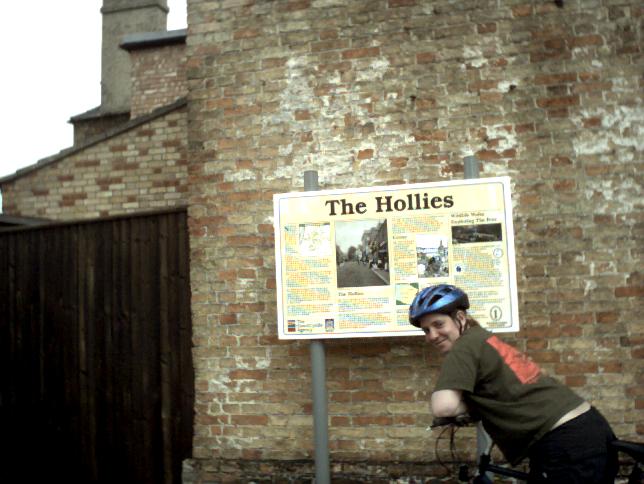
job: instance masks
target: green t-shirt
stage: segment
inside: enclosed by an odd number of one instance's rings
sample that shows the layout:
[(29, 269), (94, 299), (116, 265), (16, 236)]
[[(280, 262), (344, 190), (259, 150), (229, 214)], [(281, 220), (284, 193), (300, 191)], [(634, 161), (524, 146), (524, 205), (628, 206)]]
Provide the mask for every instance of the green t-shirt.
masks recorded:
[(562, 416), (582, 403), (583, 399), (567, 387), (556, 380), (543, 374), (539, 367), (516, 349), (502, 341), (492, 333), (480, 327), (473, 327), (466, 330), (455, 343), (443, 362), (435, 391), (447, 389), (462, 390), (464, 400), (469, 409), (480, 416), (485, 429), (512, 465), (516, 465), (527, 455), (529, 447), (551, 429)]

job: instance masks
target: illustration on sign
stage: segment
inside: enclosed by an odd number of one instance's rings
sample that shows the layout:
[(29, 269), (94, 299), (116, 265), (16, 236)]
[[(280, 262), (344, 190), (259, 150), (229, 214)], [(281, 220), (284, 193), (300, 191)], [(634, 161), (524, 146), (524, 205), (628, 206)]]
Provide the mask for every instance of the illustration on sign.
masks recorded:
[(308, 192), (297, 192), (274, 195), (278, 333), (281, 339), (295, 339), (419, 335), (420, 331), (408, 323), (408, 305), (420, 288), (440, 283), (450, 283), (465, 289), (470, 297), (472, 316), (491, 331), (518, 331), (518, 318), (514, 247), (509, 178), (499, 177), (448, 182)]

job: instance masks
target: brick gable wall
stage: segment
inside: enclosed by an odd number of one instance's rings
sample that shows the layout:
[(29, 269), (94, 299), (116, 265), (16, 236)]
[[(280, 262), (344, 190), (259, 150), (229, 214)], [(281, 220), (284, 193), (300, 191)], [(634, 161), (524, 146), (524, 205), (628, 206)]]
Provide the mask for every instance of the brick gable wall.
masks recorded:
[(12, 215), (38, 217), (63, 220), (98, 217), (185, 205), (187, 199), (186, 110), (184, 106), (87, 147), (73, 151), (69, 154), (56, 157), (44, 166), (2, 185), (4, 212)]
[[(313, 458), (309, 344), (277, 340), (276, 325), (272, 193), (301, 190), (303, 170), (317, 169), (322, 187), (350, 187), (461, 179), (463, 157), (474, 153), (482, 162), (481, 176), (512, 176), (522, 332), (507, 339), (598, 407), (624, 439), (644, 434), (643, 365), (644, 332), (637, 310), (644, 292), (641, 269), (641, 127), (643, 122), (641, 32), (642, 8), (633, 1), (565, 1), (560, 9), (552, 2), (521, 1), (323, 0), (261, 2), (193, 0), (189, 5), (188, 75), (190, 87), (190, 185), (191, 270), (197, 403), (193, 460), (186, 462), (187, 482), (226, 481), (262, 475), (261, 466), (276, 479), (310, 478), (310, 469), (296, 465)], [(377, 475), (395, 477), (442, 470), (400, 468), (399, 463), (436, 463), (428, 403), (439, 362), (422, 342), (411, 339), (329, 341), (327, 351), (331, 457), (334, 475), (374, 481)], [(357, 462), (377, 462), (384, 467), (377, 471)]]
[(187, 81), (185, 69), (186, 62), (185, 53), (185, 44), (178, 44), (159, 48), (149, 48), (137, 49), (130, 52), (132, 71), (131, 118), (133, 119), (187, 96)]

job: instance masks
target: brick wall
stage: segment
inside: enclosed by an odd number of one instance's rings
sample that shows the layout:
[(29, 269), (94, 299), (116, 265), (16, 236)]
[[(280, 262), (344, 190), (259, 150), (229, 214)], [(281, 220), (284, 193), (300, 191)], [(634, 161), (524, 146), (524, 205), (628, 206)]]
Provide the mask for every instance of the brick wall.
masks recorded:
[(82, 148), (74, 149), (40, 162), (40, 166), (29, 167), (26, 173), (2, 184), (4, 214), (39, 217), (61, 220), (98, 217), (185, 205), (187, 200), (186, 107), (183, 103), (129, 123), (117, 131)]
[(187, 84), (185, 68), (186, 61), (185, 56), (186, 45), (182, 43), (175, 45), (165, 46), (161, 48), (144, 48), (131, 50), (130, 54), (132, 71), (131, 118), (135, 118), (187, 96)]
[(83, 145), (107, 132), (115, 129), (126, 124), (130, 119), (129, 113), (124, 113), (111, 115), (99, 114), (95, 116), (88, 116), (82, 115), (80, 117), (73, 117), (71, 121), (74, 128), (74, 146), (78, 147)]
[[(462, 178), (462, 157), (474, 154), (483, 162), (481, 176), (512, 176), (522, 332), (509, 339), (603, 411), (622, 438), (640, 438), (644, 430), (643, 327), (639, 317), (644, 286), (641, 270), (642, 249), (641, 158), (643, 137), (641, 8), (636, 0), (564, 0), (562, 9), (550, 1), (504, 0), (384, 0), (218, 1), (190, 0), (188, 46), (190, 179), (191, 270), (197, 403), (193, 460), (186, 463), (188, 482), (238, 480), (250, 466), (267, 461), (266, 473), (306, 477), (307, 471), (292, 464), (312, 457), (309, 344), (277, 340), (271, 194), (302, 189), (302, 172), (317, 169), (322, 187), (353, 187)], [(379, 462), (381, 475), (396, 476), (395, 462), (435, 462), (427, 403), (439, 363), (419, 339), (328, 341), (327, 346), (331, 457), (337, 477), (342, 463)], [(373, 481), (377, 473), (364, 467), (356, 473)]]

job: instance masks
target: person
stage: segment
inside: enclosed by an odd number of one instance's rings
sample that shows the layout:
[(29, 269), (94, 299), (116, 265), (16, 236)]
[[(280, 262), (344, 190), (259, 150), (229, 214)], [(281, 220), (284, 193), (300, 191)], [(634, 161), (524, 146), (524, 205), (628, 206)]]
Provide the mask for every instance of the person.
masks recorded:
[(610, 449), (610, 442), (616, 438), (606, 419), (592, 406), (568, 387), (543, 372), (540, 367), (515, 348), (483, 328), (467, 312), (470, 306), (467, 294), (454, 285), (442, 284), (425, 288), (416, 295), (409, 309), (409, 322), (425, 332), (425, 340), (445, 356), (431, 398), (431, 409), (434, 417), (451, 417), (467, 413), (480, 419), (484, 428), (511, 465), (515, 465), (529, 457), (529, 483), (613, 483), (618, 468), (616, 452)]

